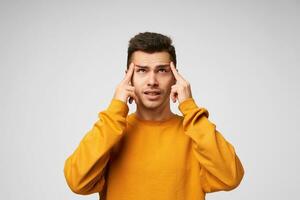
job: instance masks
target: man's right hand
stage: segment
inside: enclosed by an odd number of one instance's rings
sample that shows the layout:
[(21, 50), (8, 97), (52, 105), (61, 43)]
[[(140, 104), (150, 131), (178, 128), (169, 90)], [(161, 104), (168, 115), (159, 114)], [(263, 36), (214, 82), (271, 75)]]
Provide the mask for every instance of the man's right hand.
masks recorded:
[(122, 101), (125, 103), (127, 103), (127, 99), (129, 98), (129, 103), (131, 104), (134, 99), (135, 103), (139, 102), (135, 93), (135, 89), (132, 85), (131, 81), (134, 70), (134, 63), (131, 63), (127, 72), (124, 78), (121, 82), (116, 88), (113, 99), (117, 99)]

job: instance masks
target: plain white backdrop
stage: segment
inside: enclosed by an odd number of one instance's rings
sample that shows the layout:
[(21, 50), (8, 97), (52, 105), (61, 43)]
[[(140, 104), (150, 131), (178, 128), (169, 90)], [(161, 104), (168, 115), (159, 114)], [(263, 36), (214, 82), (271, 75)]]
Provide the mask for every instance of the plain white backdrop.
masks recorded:
[[(75, 149), (85, 134), (96, 122), (98, 113), (108, 106), (118, 83), (123, 79), (125, 72), (128, 41), (135, 34), (146, 31), (158, 32), (170, 36), (173, 40), (177, 54), (179, 72), (191, 83), (193, 97), (199, 106), (207, 107), (211, 119), (225, 138), (232, 143), (245, 168), (245, 176), (239, 187), (229, 192), (219, 192), (207, 194), (207, 200), (267, 200), (298, 199), (300, 177), (299, 172), (299, 125), (300, 57), (300, 5), (299, 1), (152, 1), (6, 1), (0, 0), (0, 74), (1, 104), (0, 121), (1, 130), (0, 151), (1, 160), (0, 169), (0, 199), (10, 200), (21, 199), (35, 200), (76, 199), (98, 199), (98, 194), (83, 196), (72, 193), (65, 181), (63, 171), (64, 161)], [(177, 103), (172, 105), (173, 112), (180, 114)], [(130, 113), (135, 111), (135, 106), (130, 104)]]

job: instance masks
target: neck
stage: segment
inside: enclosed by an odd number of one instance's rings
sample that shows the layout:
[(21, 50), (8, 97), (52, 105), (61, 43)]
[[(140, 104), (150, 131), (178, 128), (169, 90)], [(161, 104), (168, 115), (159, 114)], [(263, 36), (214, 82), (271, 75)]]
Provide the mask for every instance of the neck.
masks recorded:
[(140, 119), (144, 120), (159, 121), (167, 120), (174, 116), (175, 114), (171, 112), (170, 105), (169, 101), (167, 101), (159, 107), (154, 109), (150, 109), (140, 105), (137, 105), (136, 114), (136, 116)]

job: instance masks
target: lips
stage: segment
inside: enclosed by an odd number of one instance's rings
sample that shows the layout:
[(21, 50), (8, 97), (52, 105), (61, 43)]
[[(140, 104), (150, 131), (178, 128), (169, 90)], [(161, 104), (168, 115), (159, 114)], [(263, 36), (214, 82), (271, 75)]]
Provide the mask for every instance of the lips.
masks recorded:
[(161, 95), (161, 91), (159, 90), (146, 90), (144, 93), (148, 100), (152, 101), (156, 101), (156, 100), (160, 99)]
[(144, 92), (144, 94), (151, 95), (159, 95), (161, 92), (158, 90), (148, 90)]

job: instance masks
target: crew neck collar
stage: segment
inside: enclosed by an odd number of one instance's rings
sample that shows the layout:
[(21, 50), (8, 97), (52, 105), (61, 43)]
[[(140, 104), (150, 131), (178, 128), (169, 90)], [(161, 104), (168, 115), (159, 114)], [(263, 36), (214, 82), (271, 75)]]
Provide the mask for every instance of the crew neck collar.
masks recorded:
[(154, 120), (149, 120), (141, 119), (137, 116), (135, 112), (131, 114), (133, 119), (136, 121), (137, 121), (144, 124), (155, 125), (166, 124), (171, 122), (179, 117), (179, 115), (175, 114), (170, 117), (170, 118), (158, 121)]

